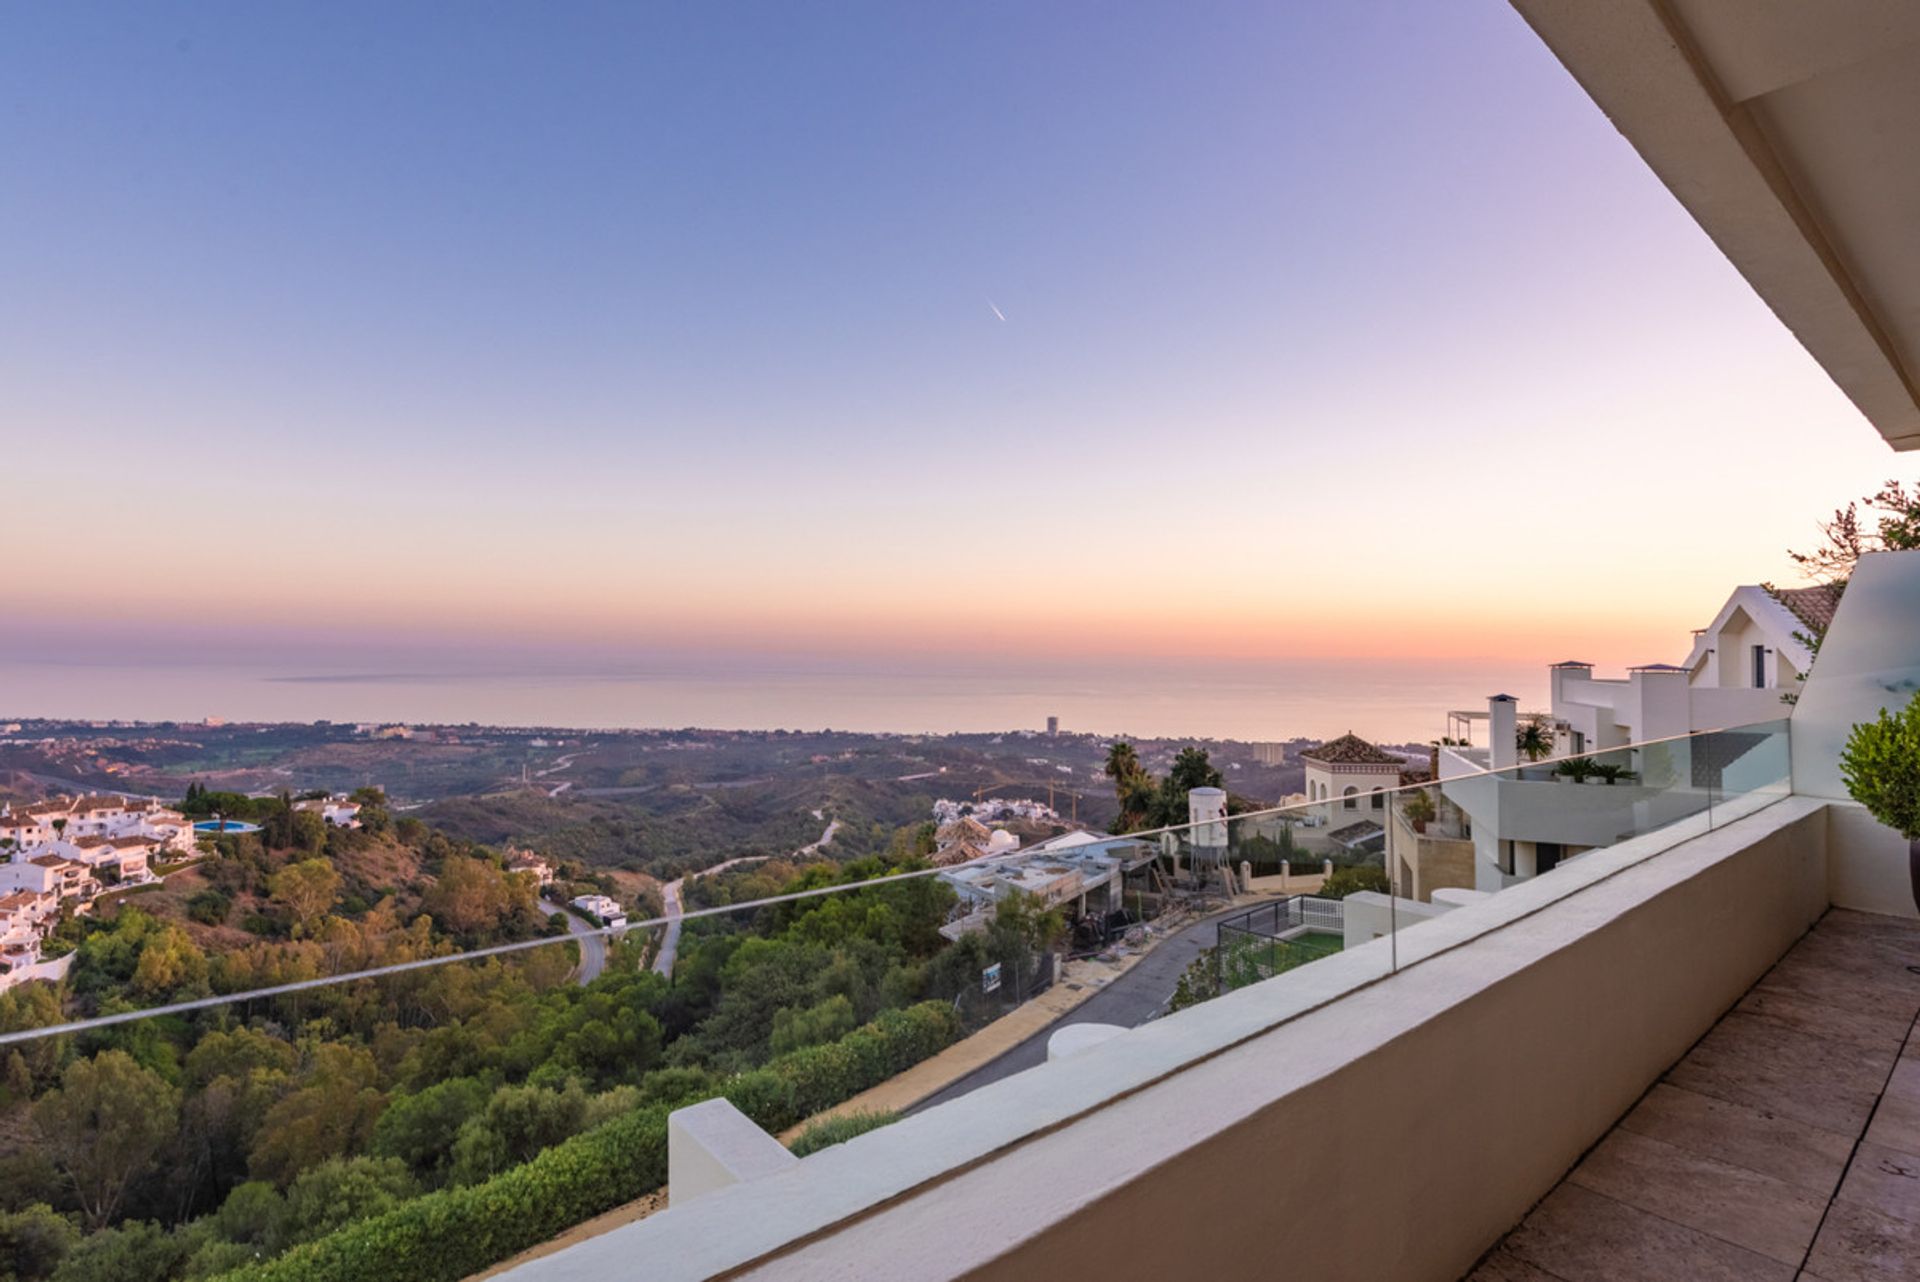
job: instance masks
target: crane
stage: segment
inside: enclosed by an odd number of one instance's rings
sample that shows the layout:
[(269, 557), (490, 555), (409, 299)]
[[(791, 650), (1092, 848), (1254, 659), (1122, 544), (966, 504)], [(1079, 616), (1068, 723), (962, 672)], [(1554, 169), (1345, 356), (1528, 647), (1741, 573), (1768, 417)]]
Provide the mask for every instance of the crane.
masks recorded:
[[(1071, 800), (1072, 822), (1077, 823), (1077, 812), (1078, 792), (1058, 784), (1052, 780), (1046, 782), (1049, 809), (1055, 809), (1055, 799), (1056, 791), (1066, 794)], [(975, 789), (972, 795), (973, 801), (977, 804), (986, 794), (1003, 789), (1032, 787), (1032, 785), (1016, 783), (1001, 783), (985, 785)]]

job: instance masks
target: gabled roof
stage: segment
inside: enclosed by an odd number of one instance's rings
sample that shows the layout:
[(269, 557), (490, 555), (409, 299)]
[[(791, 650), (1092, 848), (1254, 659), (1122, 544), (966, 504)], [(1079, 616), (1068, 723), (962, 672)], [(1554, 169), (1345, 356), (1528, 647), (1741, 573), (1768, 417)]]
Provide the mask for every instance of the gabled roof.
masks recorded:
[(124, 797), (102, 794), (81, 797), (71, 805), (72, 813), (83, 814), (103, 810), (123, 810), (127, 808), (127, 802)]
[(1788, 589), (1769, 588), (1771, 595), (1788, 609), (1813, 633), (1823, 634), (1832, 622), (1841, 592), (1832, 585), (1822, 585)]
[(1406, 764), (1403, 758), (1389, 753), (1349, 732), (1338, 738), (1304, 751), (1300, 755), (1303, 759), (1332, 764), (1372, 764), (1389, 765), (1397, 768)]
[(940, 848), (932, 857), (932, 862), (937, 866), (945, 867), (957, 865), (985, 857), (988, 852), (977, 844), (967, 841), (955, 841)]
[[(1795, 671), (1805, 673), (1812, 664), (1812, 652), (1799, 635), (1809, 631), (1807, 622), (1783, 599), (1784, 595), (1803, 591), (1826, 592), (1826, 588), (1771, 590), (1761, 585), (1742, 585), (1736, 587), (1716, 614), (1711, 624), (1694, 635), (1692, 648), (1683, 666), (1690, 670), (1698, 670), (1718, 633), (1727, 625), (1736, 611), (1741, 611), (1761, 629), (1776, 651), (1790, 662)], [(1811, 612), (1814, 608), (1809, 597), (1801, 602)]]
[(990, 838), (991, 830), (970, 816), (963, 816), (939, 826), (935, 835), (936, 843), (943, 846), (956, 841), (984, 841)]

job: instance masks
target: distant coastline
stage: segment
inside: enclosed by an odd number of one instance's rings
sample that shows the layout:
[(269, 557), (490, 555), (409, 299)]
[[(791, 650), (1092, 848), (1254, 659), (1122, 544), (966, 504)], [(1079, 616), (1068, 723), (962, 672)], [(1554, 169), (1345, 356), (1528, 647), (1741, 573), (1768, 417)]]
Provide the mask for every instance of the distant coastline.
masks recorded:
[(1483, 706), (1487, 694), (1506, 689), (1530, 703), (1545, 699), (1540, 665), (1366, 663), (1197, 665), (1136, 663), (956, 671), (929, 664), (922, 670), (874, 671), (794, 667), (777, 670), (672, 670), (294, 671), (208, 665), (66, 665), (0, 660), (0, 716), (194, 723), (209, 717), (258, 722), (364, 721), (542, 727), (602, 730), (697, 727), (721, 730), (836, 729), (873, 733), (989, 733), (1023, 726), (1037, 729), (1055, 715), (1064, 730), (1103, 734), (1263, 741), (1357, 733), (1381, 741), (1424, 742), (1440, 735), (1448, 709)]

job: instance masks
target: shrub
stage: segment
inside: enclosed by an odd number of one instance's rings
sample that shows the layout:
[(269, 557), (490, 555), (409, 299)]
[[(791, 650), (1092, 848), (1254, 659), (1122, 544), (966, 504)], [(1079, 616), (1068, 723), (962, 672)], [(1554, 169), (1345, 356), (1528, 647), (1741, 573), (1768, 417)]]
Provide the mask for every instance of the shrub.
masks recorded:
[(187, 914), (193, 921), (210, 926), (224, 925), (233, 903), (230, 897), (213, 888), (197, 892), (186, 901)]
[(1840, 757), (1840, 771), (1851, 796), (1881, 822), (1911, 840), (1920, 839), (1920, 696), (1916, 696), (1897, 714), (1883, 709), (1874, 721), (1854, 725)]
[[(223, 1274), (220, 1282), (457, 1282), (584, 1220), (657, 1189), (666, 1177), (666, 1104), (653, 1104), (569, 1139), (481, 1183), (432, 1192), (271, 1259)], [(943, 1049), (959, 1032), (957, 1017), (945, 1002), (924, 1002), (908, 1009), (889, 1011), (833, 1044), (802, 1049), (728, 1081), (720, 1092), (759, 1125), (771, 1131), (783, 1130), (807, 1116), (800, 1109), (839, 1103)], [(670, 1090), (691, 1079), (650, 1078)]]
[(795, 1156), (802, 1157), (895, 1122), (902, 1115), (892, 1110), (861, 1110), (823, 1120), (808, 1126), (788, 1147)]
[(1321, 887), (1315, 894), (1320, 898), (1343, 899), (1350, 894), (1363, 891), (1386, 893), (1389, 889), (1387, 877), (1383, 869), (1374, 865), (1355, 865), (1337, 869), (1326, 877)]
[(657, 1188), (664, 1181), (666, 1162), (666, 1109), (652, 1107), (570, 1139), (481, 1184), (429, 1193), (376, 1218), (364, 1220), (270, 1260), (225, 1274), (225, 1282), (454, 1282), (549, 1238), (567, 1227)]

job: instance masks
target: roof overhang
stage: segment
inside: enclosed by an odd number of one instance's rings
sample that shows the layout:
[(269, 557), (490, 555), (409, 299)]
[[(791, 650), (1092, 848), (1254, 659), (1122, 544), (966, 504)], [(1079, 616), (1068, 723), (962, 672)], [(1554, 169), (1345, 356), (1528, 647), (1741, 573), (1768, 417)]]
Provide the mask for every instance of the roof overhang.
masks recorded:
[(1895, 450), (1920, 449), (1920, 130), (1920, 4), (1905, 0), (1512, 0), (1514, 6), (1766, 302)]

